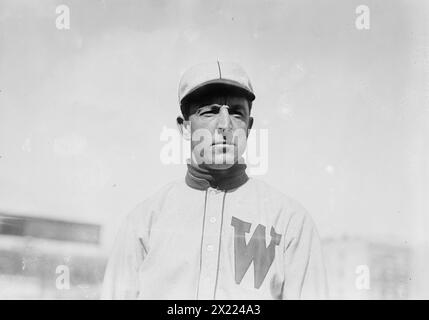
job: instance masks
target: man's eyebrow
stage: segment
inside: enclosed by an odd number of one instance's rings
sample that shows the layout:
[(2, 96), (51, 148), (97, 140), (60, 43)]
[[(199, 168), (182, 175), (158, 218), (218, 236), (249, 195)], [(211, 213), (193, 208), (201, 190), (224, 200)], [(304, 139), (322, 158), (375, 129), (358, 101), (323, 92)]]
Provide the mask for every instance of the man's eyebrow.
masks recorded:
[(221, 106), (217, 104), (202, 104), (198, 106), (196, 110), (197, 113), (207, 111), (213, 111), (220, 110), (220, 108)]
[[(211, 103), (207, 104), (201, 104), (199, 107), (199, 109), (204, 108), (215, 108), (219, 109), (223, 106), (221, 104)], [(229, 106), (228, 107), (229, 109)]]
[(230, 109), (235, 111), (240, 110), (244, 110), (246, 109), (244, 105), (240, 104), (234, 104), (230, 106)]

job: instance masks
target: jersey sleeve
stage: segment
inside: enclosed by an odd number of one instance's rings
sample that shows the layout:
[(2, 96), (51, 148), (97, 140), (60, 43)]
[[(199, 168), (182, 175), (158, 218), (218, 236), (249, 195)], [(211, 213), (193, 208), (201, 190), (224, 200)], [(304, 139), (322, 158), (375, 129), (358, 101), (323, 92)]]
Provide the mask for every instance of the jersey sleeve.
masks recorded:
[(133, 299), (137, 298), (139, 291), (139, 279), (138, 274), (139, 268), (144, 259), (147, 252), (144, 244), (146, 241), (144, 234), (142, 234), (143, 227), (138, 216), (145, 213), (141, 211), (145, 209), (138, 205), (127, 217), (123, 222), (119, 229), (106, 267), (103, 283), (101, 296), (101, 300)]
[(297, 211), (292, 216), (285, 234), (285, 249), (284, 253), (285, 269), (285, 280), (283, 292), (283, 299), (328, 299), (328, 291), (326, 278), (326, 274), (320, 238), (313, 221), (304, 208), (298, 207)]

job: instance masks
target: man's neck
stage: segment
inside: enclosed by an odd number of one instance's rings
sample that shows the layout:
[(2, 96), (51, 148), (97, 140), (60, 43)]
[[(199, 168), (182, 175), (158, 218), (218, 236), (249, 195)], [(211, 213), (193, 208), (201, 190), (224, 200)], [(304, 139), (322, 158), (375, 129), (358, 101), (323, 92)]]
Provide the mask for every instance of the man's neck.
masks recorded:
[(213, 169), (203, 166), (199, 166), (195, 164), (187, 164), (188, 168), (185, 179), (187, 185), (194, 189), (205, 190), (210, 187), (219, 189), (220, 190), (231, 190), (239, 187), (248, 181), (248, 177), (245, 171), (247, 166), (243, 163), (236, 163), (228, 169)]

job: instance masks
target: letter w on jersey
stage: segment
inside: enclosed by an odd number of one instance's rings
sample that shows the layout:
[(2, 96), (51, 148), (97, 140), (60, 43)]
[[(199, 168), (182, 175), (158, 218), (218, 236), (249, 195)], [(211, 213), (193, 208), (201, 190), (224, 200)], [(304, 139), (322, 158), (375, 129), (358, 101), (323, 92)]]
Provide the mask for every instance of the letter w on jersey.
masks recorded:
[(276, 233), (273, 227), (271, 227), (270, 235), (271, 239), (270, 243), (267, 248), (265, 236), (266, 226), (259, 224), (257, 227), (247, 245), (245, 238), (245, 233), (249, 233), (251, 228), (251, 223), (246, 222), (232, 216), (231, 224), (234, 228), (235, 232), (234, 244), (235, 264), (235, 282), (239, 285), (253, 260), (254, 266), (254, 288), (259, 289), (262, 284), (275, 257), (275, 246), (279, 245), (281, 239), (281, 235)]

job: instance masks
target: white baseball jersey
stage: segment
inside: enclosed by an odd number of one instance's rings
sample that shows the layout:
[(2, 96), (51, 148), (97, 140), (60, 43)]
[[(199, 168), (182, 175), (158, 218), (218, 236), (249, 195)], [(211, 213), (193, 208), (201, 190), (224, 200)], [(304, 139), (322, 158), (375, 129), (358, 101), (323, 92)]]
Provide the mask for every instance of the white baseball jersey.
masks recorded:
[(320, 242), (316, 229), (310, 217), (301, 205), (258, 179), (250, 178), (244, 184), (234, 190), (222, 191), (210, 187), (205, 190), (194, 189), (187, 185), (184, 179), (173, 182), (139, 205), (130, 213), (120, 229), (106, 270), (102, 295), (102, 299), (291, 299), (326, 298), (327, 289)]

